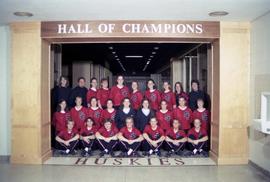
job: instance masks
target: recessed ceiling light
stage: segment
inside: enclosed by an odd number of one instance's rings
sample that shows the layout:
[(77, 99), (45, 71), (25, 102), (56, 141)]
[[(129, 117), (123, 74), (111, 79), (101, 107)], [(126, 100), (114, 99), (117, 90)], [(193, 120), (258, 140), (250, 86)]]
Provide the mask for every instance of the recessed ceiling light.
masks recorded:
[(114, 48), (112, 46), (108, 48), (112, 50)]
[(115, 59), (116, 58), (119, 56), (115, 55)]
[(31, 17), (34, 15), (32, 13), (28, 12), (15, 12), (13, 13), (15, 16), (26, 17)]
[(155, 56), (151, 55), (149, 56), (152, 58)]
[(112, 52), (112, 54), (116, 54), (116, 52)]
[(143, 58), (143, 56), (139, 55), (128, 55), (124, 57), (128, 58)]
[(118, 58), (115, 60), (119, 61), (121, 59)]
[(158, 50), (160, 48), (158, 47), (154, 47), (155, 50)]
[(156, 52), (152, 52), (152, 54), (156, 54)]
[(151, 61), (151, 58), (150, 58), (147, 60)]
[(147, 63), (147, 65), (150, 64), (150, 61), (147, 61), (146, 65)]
[(215, 12), (211, 12), (210, 11), (209, 16), (216, 17), (225, 16), (229, 14), (228, 12), (224, 11), (213, 11)]

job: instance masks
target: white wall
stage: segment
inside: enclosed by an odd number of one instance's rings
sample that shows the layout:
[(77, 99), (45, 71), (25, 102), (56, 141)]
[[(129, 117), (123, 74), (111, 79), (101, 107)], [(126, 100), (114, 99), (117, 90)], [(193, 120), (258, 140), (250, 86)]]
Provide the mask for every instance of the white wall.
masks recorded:
[(11, 142), (10, 138), (11, 134), (10, 126), (10, 87), (9, 83), (10, 73), (10, 61), (9, 57), (10, 49), (9, 40), (10, 42), (9, 27), (7, 26), (0, 26), (0, 156), (5, 156), (10, 155), (10, 150)]
[(266, 170), (270, 171), (270, 135), (266, 135), (259, 132), (253, 129), (252, 126), (253, 118), (260, 118), (260, 94), (262, 91), (266, 91), (270, 92), (270, 13), (269, 13), (257, 19), (251, 23), (251, 81), (250, 90), (251, 88), (250, 103), (251, 107), (250, 116), (251, 122), (249, 142), (250, 156), (250, 160)]

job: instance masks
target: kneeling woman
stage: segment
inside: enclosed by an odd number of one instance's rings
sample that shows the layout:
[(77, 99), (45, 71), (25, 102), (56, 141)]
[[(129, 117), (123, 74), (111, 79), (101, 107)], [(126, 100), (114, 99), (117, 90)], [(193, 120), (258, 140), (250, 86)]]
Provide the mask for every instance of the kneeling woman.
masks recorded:
[(80, 139), (83, 147), (84, 147), (82, 152), (82, 156), (86, 157), (87, 156), (91, 156), (92, 147), (95, 141), (95, 135), (97, 131), (97, 129), (94, 125), (94, 121), (91, 118), (87, 118), (85, 122), (85, 126), (81, 129), (80, 134)]
[(56, 141), (56, 148), (60, 150), (62, 150), (62, 154), (66, 155), (70, 154), (74, 154), (75, 153), (74, 150), (76, 147), (79, 141), (79, 136), (76, 129), (74, 127), (74, 121), (70, 120), (68, 121), (67, 122), (67, 127), (58, 133), (55, 139)]
[(154, 117), (152, 117), (149, 122), (150, 122), (150, 125), (147, 125), (144, 130), (143, 135), (145, 141), (143, 145), (144, 150), (146, 151), (145, 155), (149, 156), (154, 153), (158, 156), (161, 156), (160, 148), (165, 138), (163, 130), (161, 127), (159, 127), (157, 123), (158, 123), (156, 118)]
[(138, 129), (134, 127), (134, 121), (132, 117), (127, 117), (126, 120), (126, 126), (121, 129), (118, 135), (118, 136), (120, 143), (122, 152), (123, 152), (121, 156), (125, 157), (126, 156), (138, 156), (138, 155), (137, 151), (140, 145), (143, 140), (142, 134), (141, 133)]
[(118, 141), (118, 136), (117, 138), (118, 133), (118, 129), (117, 128), (112, 126), (112, 120), (108, 119), (107, 118), (104, 122), (104, 126), (99, 129), (96, 133), (96, 138), (100, 145), (101, 149), (102, 150), (103, 150), (100, 154), (101, 157), (105, 155), (106, 154), (110, 154), (108, 155), (114, 156), (113, 150), (116, 145), (117, 145)]
[(208, 156), (207, 148), (207, 144), (208, 138), (207, 132), (205, 129), (201, 128), (201, 122), (199, 119), (195, 119), (194, 122), (194, 126), (193, 128), (189, 130), (188, 135), (188, 139), (189, 147), (192, 152), (193, 155), (199, 154), (203, 154), (204, 156)]
[(175, 119), (174, 119), (172, 124), (172, 128), (168, 129), (166, 132), (166, 139), (165, 139), (167, 146), (168, 144), (169, 151), (167, 154), (168, 157), (172, 155), (173, 154), (182, 155), (185, 147), (185, 142), (186, 144), (187, 139), (186, 135), (184, 131), (179, 128), (181, 128), (179, 120)]

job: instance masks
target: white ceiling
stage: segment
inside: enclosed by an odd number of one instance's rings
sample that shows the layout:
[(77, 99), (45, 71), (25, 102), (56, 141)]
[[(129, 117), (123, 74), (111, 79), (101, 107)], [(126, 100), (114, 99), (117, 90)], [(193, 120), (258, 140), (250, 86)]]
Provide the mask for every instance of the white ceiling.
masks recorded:
[[(260, 16), (270, 11), (270, 0), (0, 0), (0, 24), (2, 24), (17, 21), (31, 21), (36, 20), (40, 21), (59, 20), (137, 20), (207, 20), (212, 21), (216, 20), (221, 21), (251, 21)], [(229, 15), (221, 18), (209, 17), (207, 13), (214, 11), (222, 11), (229, 11)], [(32, 13), (35, 15), (29, 18), (23, 17), (17, 17), (12, 14), (17, 11), (27, 11)]]

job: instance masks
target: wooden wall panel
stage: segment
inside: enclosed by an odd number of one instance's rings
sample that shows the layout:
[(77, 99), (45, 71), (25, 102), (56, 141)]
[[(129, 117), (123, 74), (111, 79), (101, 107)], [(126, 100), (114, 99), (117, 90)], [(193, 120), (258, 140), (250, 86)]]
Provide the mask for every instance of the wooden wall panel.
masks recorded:
[(222, 22), (221, 25), (220, 52), (220, 106), (219, 139), (219, 155), (218, 164), (246, 164), (248, 161), (248, 144), (247, 140), (248, 136), (247, 129), (248, 125), (249, 97), (249, 82), (250, 74), (249, 70), (250, 60), (250, 38), (249, 40), (250, 32), (249, 23), (240, 23)]
[(11, 162), (14, 163), (23, 163), (34, 164), (41, 163), (44, 159), (44, 152), (49, 156), (48, 147), (46, 148), (47, 152), (42, 151), (44, 143), (48, 143), (50, 137), (42, 138), (42, 133), (49, 133), (49, 129), (43, 132), (43, 126), (50, 122), (49, 109), (49, 71), (49, 64), (46, 62), (42, 62), (44, 56), (44, 61), (48, 60), (48, 49), (45, 50), (43, 56), (41, 53), (41, 49), (45, 46), (40, 44), (42, 43), (40, 36), (40, 23), (33, 22), (29, 23), (15, 23), (11, 25), (12, 48), (12, 81), (11, 85), (12, 93), (11, 109), (12, 121), (12, 139)]

